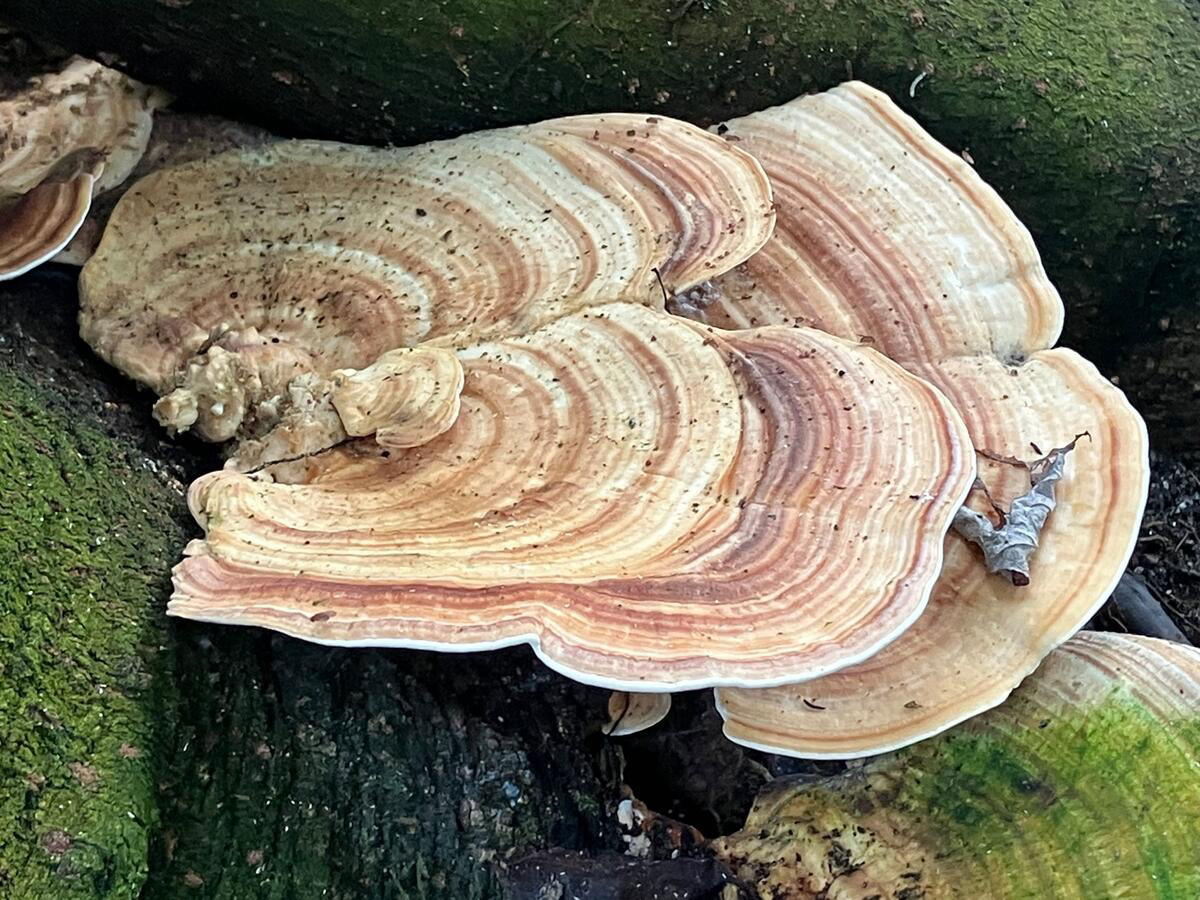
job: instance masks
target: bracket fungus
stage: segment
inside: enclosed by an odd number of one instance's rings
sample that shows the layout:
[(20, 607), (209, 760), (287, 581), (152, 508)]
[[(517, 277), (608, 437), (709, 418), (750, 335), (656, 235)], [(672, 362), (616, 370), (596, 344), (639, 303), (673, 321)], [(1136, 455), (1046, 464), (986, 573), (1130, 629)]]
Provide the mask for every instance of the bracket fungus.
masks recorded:
[(56, 173), (48, 173), (46, 179), (20, 196), (6, 199), (0, 196), (0, 281), (14, 278), (32, 269), (51, 258), (70, 241), (87, 216), (91, 203), (94, 186), (102, 165), (92, 153), (65, 158)]
[(1200, 806), (1200, 651), (1161, 640), (1083, 631), (1053, 652), (1007, 702), (951, 732), (833, 777), (816, 780), (778, 779), (762, 791), (741, 832), (714, 842), (715, 853), (766, 900), (817, 897), (869, 898), (1035, 898), (1200, 897), (1200, 834), (1194, 817)]
[(235, 151), (151, 174), (128, 191), (113, 212), (99, 247), (81, 274), (81, 334), (105, 359), (163, 396), (180, 389), (197, 393), (198, 418), (189, 424), (203, 438), (262, 437), (286, 405), (288, 384), (300, 374), (366, 367), (386, 351), (432, 341), (447, 346), (522, 332), (597, 302), (620, 300), (661, 305), (661, 293), (697, 284), (743, 261), (767, 240), (774, 223), (769, 184), (754, 159), (699, 128), (666, 118), (619, 114), (567, 118), (400, 149), (381, 149), (297, 140)]
[(445, 432), (457, 418), (464, 379), (462, 364), (451, 351), (438, 348), (415, 348), (389, 351), (365, 370), (339, 370), (334, 373), (331, 400), (349, 435), (361, 437), (374, 434), (376, 442), (383, 448), (398, 450), (419, 446)]
[(261, 625), (321, 643), (468, 650), (530, 642), (549, 665), (579, 680), (622, 690), (659, 691), (718, 684), (775, 684), (828, 672), (873, 654), (919, 615), (940, 568), (943, 537), (974, 476), (965, 427), (940, 393), (873, 350), (808, 329), (781, 327), (722, 333), (636, 304), (615, 303), (560, 318), (522, 337), (477, 343), (457, 350), (465, 375), (459, 414), (448, 432), (394, 455), (368, 440), (351, 441), (290, 465), (279, 480), (272, 465), (253, 476), (226, 469), (197, 480), (188, 499), (207, 536), (191, 544), (176, 573), (169, 613), (207, 621)]
[(609, 697), (607, 705), (608, 718), (602, 729), (606, 736), (615, 737), (628, 736), (649, 729), (663, 720), (670, 711), (672, 702), (670, 693), (640, 693), (624, 691), (612, 691)]
[[(979, 549), (955, 534), (947, 537), (945, 566), (926, 612), (901, 638), (865, 663), (809, 683), (766, 691), (720, 690), (717, 698), (731, 739), (764, 749), (810, 757), (850, 757), (893, 749), (936, 733), (1001, 702), (1047, 653), (1081, 627), (1113, 590), (1133, 549), (1149, 484), (1146, 426), (1121, 393), (1076, 352), (1052, 347), (1061, 327), (1063, 307), (1022, 224), (967, 163), (936, 142), (884, 95), (862, 84), (851, 83), (728, 123), (728, 133), (762, 162), (775, 189), (779, 222), (772, 240), (748, 263), (678, 303), (676, 311), (725, 328), (800, 322), (851, 339), (863, 339), (942, 390), (962, 415), (979, 454), (979, 478), (1003, 506), (1029, 490), (1028, 471), (999, 458), (1039, 456), (1087, 431), (1068, 459), (1024, 587), (987, 572)], [(971, 502), (988, 510), (978, 493)]]
[(14, 278), (53, 257), (67, 245), (86, 219), (93, 196), (125, 181), (145, 149), (155, 109), (167, 103), (167, 96), (96, 62), (75, 57), (59, 72), (39, 75), (14, 94), (0, 99), (0, 279)]
[(280, 139), (264, 129), (215, 116), (156, 109), (144, 152), (123, 181), (95, 197), (85, 220), (62, 251), (53, 257), (52, 262), (81, 266), (85, 264), (97, 247), (108, 219), (123, 193), (137, 181), (153, 172), (169, 167), (207, 158), (232, 149), (263, 146)]

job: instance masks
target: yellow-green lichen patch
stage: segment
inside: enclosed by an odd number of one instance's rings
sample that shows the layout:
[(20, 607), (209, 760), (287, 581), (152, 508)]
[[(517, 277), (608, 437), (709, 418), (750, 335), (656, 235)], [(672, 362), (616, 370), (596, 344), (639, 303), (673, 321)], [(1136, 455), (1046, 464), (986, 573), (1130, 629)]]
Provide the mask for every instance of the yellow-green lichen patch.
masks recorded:
[(1192, 900), (1200, 894), (1200, 833), (1195, 824), (1200, 808), (1200, 652), (1168, 650), (1161, 642), (1112, 635), (1084, 634), (1060, 648), (1008, 703), (941, 737), (929, 740), (848, 774), (813, 784), (777, 783), (760, 797), (743, 832), (715, 843), (719, 853), (772, 900), (828, 896), (906, 900), (917, 898), (1079, 898), (1118, 897)]
[(136, 897), (145, 874), (149, 834), (157, 820), (154, 762), (168, 704), (163, 674), (167, 665), (161, 609), (166, 594), (166, 564), (182, 542), (179, 495), (96, 427), (62, 408), (58, 398), (0, 368), (0, 748), (0, 897), (14, 898)]

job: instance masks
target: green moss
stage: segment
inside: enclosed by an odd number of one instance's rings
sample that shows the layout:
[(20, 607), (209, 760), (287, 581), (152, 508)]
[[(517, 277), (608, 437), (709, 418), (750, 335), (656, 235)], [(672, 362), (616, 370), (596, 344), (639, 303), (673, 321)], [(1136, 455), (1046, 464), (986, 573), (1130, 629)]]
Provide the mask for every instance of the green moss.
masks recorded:
[[(924, 776), (904, 779), (896, 803), (912, 817), (926, 819), (919, 829), (942, 856), (977, 872), (979, 883), (1006, 885), (1005, 898), (1042, 898), (1049, 873), (1083, 897), (1127, 896), (1192, 899), (1200, 895), (1200, 834), (1182, 810), (1200, 810), (1200, 779), (1196, 769), (1200, 751), (1200, 721), (1164, 723), (1119, 685), (1101, 705), (1083, 712), (1049, 720), (1043, 728), (1029, 727), (1037, 711), (1018, 701), (1011, 715), (993, 714), (986, 727), (967, 727), (912, 749), (905, 762)], [(1127, 893), (1135, 884), (1141, 892)]]
[(163, 623), (161, 613), (167, 574), (164, 564), (181, 546), (180, 496), (87, 421), (68, 415), (56, 398), (0, 368), (0, 656), (0, 894), (7, 898), (136, 897), (146, 871), (149, 834), (156, 823), (154, 760), (163, 738)]
[[(1174, 697), (1175, 684), (1160, 693), (1150, 680), (1136, 697), (1124, 679), (1154, 677), (1113, 657), (1097, 664), (1111, 688), (1094, 682), (1082, 658), (1061, 649), (1004, 704), (944, 734), (821, 781), (776, 779), (760, 794), (742, 832), (713, 843), (716, 854), (757, 887), (765, 900), (791, 898), (798, 884), (823, 895), (822, 885), (848, 875), (862, 895), (901, 900), (923, 897), (1019, 900), (1097, 900), (1101, 898), (1180, 900), (1200, 897), (1200, 832), (1195, 825), (1200, 803), (1200, 717), (1192, 696)], [(1154, 647), (1143, 646), (1141, 661), (1153, 672)], [(1185, 718), (1163, 717), (1175, 703)]]

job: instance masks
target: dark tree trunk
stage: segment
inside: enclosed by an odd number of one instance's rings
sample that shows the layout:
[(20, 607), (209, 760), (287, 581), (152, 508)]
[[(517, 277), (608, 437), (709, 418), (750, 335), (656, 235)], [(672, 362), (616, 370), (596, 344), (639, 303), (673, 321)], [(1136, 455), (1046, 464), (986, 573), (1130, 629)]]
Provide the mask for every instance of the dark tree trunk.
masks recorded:
[(620, 756), (600, 733), (608, 693), (572, 683), (541, 666), (527, 649), (465, 655), (326, 649), (259, 631), (171, 622), (163, 617), (170, 568), (194, 529), (182, 498), (185, 481), (216, 463), (210, 448), (180, 449), (148, 419), (149, 402), (91, 356), (75, 335), (74, 274), (51, 269), (0, 286), (0, 802), (0, 896), (14, 900), (131, 897), (157, 898), (476, 898), (504, 896), (506, 863), (526, 851), (554, 847), (616, 851)]
[(619, 847), (614, 811), (618, 796), (616, 757), (604, 752), (599, 732), (605, 694), (570, 683), (545, 669), (524, 649), (466, 656), (321, 648), (267, 633), (182, 625), (177, 628), (180, 689), (188, 700), (162, 793), (164, 830), (154, 846), (147, 899), (177, 897), (185, 886), (197, 889), (186, 895), (237, 900), (245, 898), (480, 898), (501, 896), (507, 862), (531, 850), (552, 846), (594, 849)]
[(1145, 412), (1160, 444), (1195, 445), (1200, 427), (1200, 155), (1200, 10), (1193, 0), (1020, 0), (568, 0), (202, 0), (8, 0), (3, 15), (22, 26), (42, 30), (76, 51), (100, 56), (147, 80), (166, 84), (188, 100), (292, 133), (373, 142), (406, 142), (566, 113), (619, 108), (653, 110), (706, 123), (744, 113), (855, 76), (884, 89), (952, 149), (964, 151), (1031, 228), (1069, 308), (1066, 339), (1115, 374)]

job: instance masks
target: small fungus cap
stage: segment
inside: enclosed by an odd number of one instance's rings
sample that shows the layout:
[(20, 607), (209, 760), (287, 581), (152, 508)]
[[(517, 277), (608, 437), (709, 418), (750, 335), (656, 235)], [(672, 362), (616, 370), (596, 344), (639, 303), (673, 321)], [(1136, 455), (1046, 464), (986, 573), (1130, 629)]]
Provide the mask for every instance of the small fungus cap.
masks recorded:
[(122, 182), (107, 189), (95, 198), (84, 222), (65, 247), (52, 258), (54, 262), (78, 266), (85, 264), (97, 247), (109, 217), (123, 193), (138, 180), (154, 171), (210, 157), (231, 149), (262, 146), (280, 139), (264, 129), (215, 116), (156, 109), (144, 153)]
[(605, 735), (612, 737), (628, 736), (648, 729), (656, 725), (665, 718), (671, 709), (672, 702), (670, 693), (639, 693), (623, 691), (614, 691), (610, 694), (607, 706), (608, 718), (602, 730)]
[(120, 183), (128, 176), (145, 149), (155, 109), (167, 103), (167, 96), (96, 62), (76, 57), (69, 61), (62, 71), (36, 76), (17, 92), (0, 98), (0, 223), (0, 279), (15, 277), (57, 254), (71, 239), (86, 218), (92, 197)]

